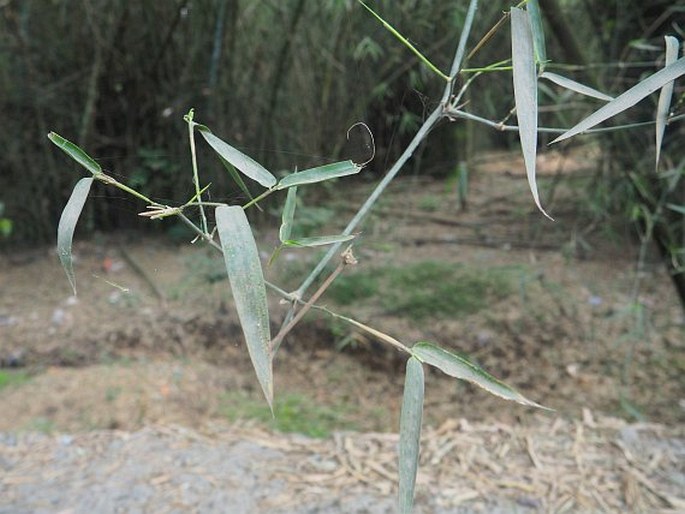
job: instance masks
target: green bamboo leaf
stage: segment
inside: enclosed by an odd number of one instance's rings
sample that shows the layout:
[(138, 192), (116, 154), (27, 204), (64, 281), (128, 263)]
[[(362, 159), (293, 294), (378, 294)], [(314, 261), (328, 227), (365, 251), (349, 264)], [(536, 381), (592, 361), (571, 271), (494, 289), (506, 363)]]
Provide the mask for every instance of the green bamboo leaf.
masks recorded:
[(78, 146), (54, 132), (50, 132), (47, 137), (58, 147), (74, 160), (89, 171), (94, 175), (102, 174), (102, 168), (97, 162)]
[(551, 410), (528, 399), (507, 385), (497, 379), (478, 366), (458, 355), (428, 342), (419, 342), (412, 347), (412, 354), (419, 360), (437, 368), (450, 376), (470, 382), (484, 389), (492, 394), (508, 400), (515, 401), (524, 405), (536, 407), (547, 410)]
[(205, 192), (211, 187), (211, 183), (209, 183), (192, 196), (191, 199), (188, 200), (185, 205), (191, 204), (201, 197), (201, 195)]
[(363, 168), (350, 160), (333, 163), (305, 170), (291, 174), (282, 179), (275, 188), (280, 190), (295, 186), (310, 184), (359, 173)]
[(536, 61), (543, 67), (547, 59), (546, 52), (545, 38), (541, 12), (539, 6), (538, 0), (529, 0), (526, 5), (530, 18), (534, 47)]
[(413, 506), (415, 485), (418, 467), (424, 396), (424, 372), (421, 362), (412, 356), (407, 362), (400, 423), (399, 460), (399, 513), (404, 514), (410, 514)]
[(680, 205), (669, 203), (670, 204), (666, 204), (666, 207), (672, 210), (681, 214), (685, 215), (685, 205)]
[[(670, 81), (661, 88), (657, 107), (656, 122), (656, 154), (655, 169), (658, 169), (660, 155), (668, 114), (670, 107), (674, 85), (674, 81)], [(679, 42), (675, 37), (669, 36), (665, 36), (665, 43), (666, 47), (665, 56), (665, 67), (676, 61), (679, 48)]]
[(537, 82), (532, 35), (528, 13), (525, 10), (511, 7), (512, 57), (514, 92), (519, 130), (519, 135), (529, 186), (536, 205), (545, 216), (552, 219), (541, 206), (536, 179), (536, 155), (538, 122), (537, 115), (538, 106), (537, 89)]
[(243, 180), (241, 176), (231, 164), (225, 159), (220, 155), (218, 155), (220, 160), (222, 164), (229, 174), (234, 181), (249, 200), (254, 200), (253, 196)]
[(611, 101), (551, 142), (551, 144), (568, 139), (585, 131), (604, 121), (628, 109), (640, 101), (670, 82), (685, 74), (685, 57), (679, 59), (650, 76), (623, 93)]
[(273, 175), (260, 164), (245, 154), (236, 149), (212, 133), (208, 127), (193, 122), (193, 126), (197, 129), (207, 142), (219, 155), (244, 174), (264, 187), (269, 188), (273, 187), (277, 181)]
[(282, 222), (279, 231), (279, 238), (282, 243), (284, 243), (289, 240), (292, 230), (294, 215), (296, 207), (296, 200), (297, 186), (289, 188), (282, 214)]
[(75, 277), (73, 269), (72, 248), (73, 235), (79, 218), (93, 182), (94, 177), (87, 177), (79, 180), (75, 186), (69, 199), (61, 215), (58, 226), (57, 237), (57, 249), (59, 257), (75, 296), (76, 294)]
[(258, 379), (270, 408), (273, 410), (273, 382), (272, 357), (269, 345), (271, 337), (265, 284), (257, 246), (244, 210), (239, 206), (218, 206), (215, 212), (216, 224), (220, 239), (226, 268), (233, 296), (250, 357)]
[(588, 86), (554, 73), (548, 72), (544, 72), (539, 76), (565, 88), (580, 94), (606, 101), (610, 101), (614, 99), (612, 96), (607, 95)]
[(368, 11), (394, 36), (413, 53), (430, 69), (444, 80), (449, 82), (452, 79), (443, 73), (408, 40), (391, 25), (387, 22), (379, 15), (369, 7), (361, 0), (357, 1)]
[(356, 235), (349, 235), (339, 234), (341, 235), (320, 236), (316, 237), (300, 238), (292, 240), (282, 240), (285, 246), (296, 247), (314, 247), (345, 242), (354, 239)]

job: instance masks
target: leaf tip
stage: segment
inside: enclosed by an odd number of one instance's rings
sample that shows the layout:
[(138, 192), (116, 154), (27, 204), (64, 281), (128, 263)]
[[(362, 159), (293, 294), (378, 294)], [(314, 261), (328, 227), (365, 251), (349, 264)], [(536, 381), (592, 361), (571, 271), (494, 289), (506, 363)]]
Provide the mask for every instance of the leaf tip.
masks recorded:
[(565, 134), (562, 134), (550, 142), (549, 145), (550, 146), (560, 142), (563, 141), (569, 137)]
[(557, 221), (554, 218), (549, 215), (543, 207), (539, 204), (538, 203), (538, 207), (542, 214), (551, 221), (553, 222)]

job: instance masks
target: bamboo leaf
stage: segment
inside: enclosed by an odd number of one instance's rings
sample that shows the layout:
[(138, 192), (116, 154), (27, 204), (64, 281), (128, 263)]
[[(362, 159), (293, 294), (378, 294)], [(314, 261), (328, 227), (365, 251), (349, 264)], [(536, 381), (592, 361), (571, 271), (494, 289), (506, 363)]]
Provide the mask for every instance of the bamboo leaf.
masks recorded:
[(533, 37), (535, 57), (537, 62), (543, 67), (547, 59), (546, 54), (546, 49), (544, 31), (541, 13), (538, 0), (529, 0), (526, 5), (530, 18), (532, 33)]
[(94, 177), (87, 177), (79, 180), (75, 186), (69, 199), (61, 215), (58, 226), (57, 237), (57, 249), (59, 257), (75, 296), (76, 294), (75, 277), (73, 269), (72, 246), (74, 231), (93, 182)]
[(550, 410), (526, 398), (515, 390), (491, 375), (478, 366), (458, 355), (427, 342), (419, 342), (412, 347), (412, 354), (421, 361), (437, 368), (450, 376), (470, 382), (503, 399), (515, 401), (524, 405)]
[(412, 356), (407, 362), (403, 398), (401, 410), (400, 425), (399, 458), (399, 513), (404, 514), (410, 514), (412, 510), (419, 457), (421, 427), (423, 410), (424, 394), (424, 372), (421, 362)]
[(580, 94), (606, 101), (612, 101), (613, 97), (587, 86), (573, 80), (551, 72), (544, 72), (539, 76), (565, 88)]
[(296, 206), (296, 200), (297, 186), (289, 188), (282, 214), (282, 220), (279, 232), (279, 238), (282, 243), (285, 243), (290, 238)]
[(444, 80), (449, 82), (451, 79), (442, 72), (408, 40), (391, 25), (387, 22), (379, 15), (369, 7), (361, 0), (357, 1), (368, 11), (394, 36), (423, 62), (430, 69)]
[(97, 162), (78, 146), (54, 132), (49, 132), (48, 137), (53, 143), (70, 157), (93, 174), (96, 175), (102, 173), (102, 168)]
[(284, 246), (297, 247), (314, 247), (345, 242), (354, 239), (356, 235), (347, 235), (341, 234), (339, 235), (322, 236), (314, 237), (302, 238), (291, 240), (283, 240)]
[(193, 126), (197, 129), (207, 142), (218, 154), (241, 172), (264, 187), (269, 188), (273, 187), (277, 181), (273, 175), (260, 164), (247, 155), (239, 151), (212, 133), (208, 127), (193, 122)]
[(254, 200), (253, 196), (241, 176), (237, 171), (234, 166), (220, 155), (218, 155), (220, 160), (222, 164), (229, 174), (234, 181), (249, 200)]
[(216, 223), (221, 243), (226, 268), (233, 296), (250, 357), (258, 379), (269, 406), (273, 410), (273, 382), (272, 359), (269, 343), (271, 338), (266, 292), (262, 269), (256, 244), (248, 221), (243, 209), (239, 206), (218, 206), (215, 211)]
[(685, 57), (683, 57), (653, 74), (620, 95), (583, 120), (550, 143), (553, 144), (568, 139), (585, 131), (604, 121), (628, 109), (668, 83), (685, 74)]
[(350, 160), (333, 163), (305, 170), (291, 174), (282, 179), (275, 188), (280, 190), (295, 186), (310, 184), (359, 173), (363, 168)]
[[(202, 194), (208, 190), (211, 186), (211, 182), (197, 192), (187, 201), (185, 205), (191, 204), (200, 198)], [(149, 205), (148, 208), (150, 207)]]
[(541, 206), (536, 179), (536, 155), (538, 122), (537, 115), (538, 108), (536, 71), (531, 28), (527, 11), (513, 7), (511, 7), (512, 57), (514, 92), (519, 130), (519, 135), (529, 186), (536, 205), (545, 216), (552, 219)]
[[(661, 88), (657, 107), (656, 122), (656, 154), (655, 169), (658, 169), (660, 155), (668, 114), (670, 107), (674, 85), (674, 81), (670, 81)], [(669, 36), (665, 36), (665, 42), (666, 48), (664, 65), (667, 66), (676, 61), (679, 48), (679, 42), (675, 37)]]
[(685, 205), (680, 205), (669, 203), (665, 205), (667, 206), (666, 207), (672, 210), (681, 214), (685, 215)]

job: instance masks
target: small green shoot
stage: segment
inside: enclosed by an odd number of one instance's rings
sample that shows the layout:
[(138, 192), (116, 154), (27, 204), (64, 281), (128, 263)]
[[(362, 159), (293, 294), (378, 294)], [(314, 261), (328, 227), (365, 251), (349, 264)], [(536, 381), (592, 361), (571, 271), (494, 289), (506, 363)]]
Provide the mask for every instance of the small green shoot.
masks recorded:
[(358, 0), (358, 2), (378, 20), (382, 23), (383, 26), (414, 54), (432, 71), (446, 81), (450, 82), (452, 79), (441, 71), (425, 56), (391, 25), (387, 22), (379, 15), (362, 1)]

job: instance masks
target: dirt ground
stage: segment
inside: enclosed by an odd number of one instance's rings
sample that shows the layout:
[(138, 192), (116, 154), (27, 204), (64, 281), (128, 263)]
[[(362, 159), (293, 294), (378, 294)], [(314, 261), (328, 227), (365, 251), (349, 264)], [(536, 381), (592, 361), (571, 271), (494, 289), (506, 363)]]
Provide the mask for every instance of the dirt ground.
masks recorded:
[[(354, 250), (360, 262), (354, 273), (372, 273), (417, 262), (449, 263), (485, 276), (497, 267), (516, 270), (512, 293), (491, 299), (478, 312), (416, 320), (388, 310), (386, 298), (360, 298), (342, 307), (324, 296), (325, 305), (381, 329), (407, 344), (426, 339), (462, 352), (533, 400), (557, 411), (546, 415), (501, 400), (435, 372), (427, 374), (425, 426), (444, 427), (456, 419), (526, 431), (560, 422), (574, 431), (574, 422), (589, 412), (630, 428), (629, 422), (650, 423), (656, 437), (681, 438), (685, 412), (685, 319), (666, 272), (652, 252), (636, 276), (637, 245), (630, 235), (594, 222), (590, 213), (572, 200), (592, 169), (592, 152), (568, 159), (558, 155), (541, 156), (539, 164), (543, 199), (554, 189), (553, 199), (547, 205), (557, 221), (552, 224), (535, 211), (520, 164), (511, 155), (493, 156), (476, 164), (465, 209), (459, 205), (454, 184), (408, 176), (393, 184), (363, 228)], [(260, 397), (219, 260), (208, 248), (135, 235), (104, 235), (74, 244), (78, 296), (74, 298), (52, 248), (0, 253), (0, 361), (10, 384), (0, 388), (0, 432), (26, 434), (68, 434), (136, 433), (151, 426), (175, 426), (206, 432), (208, 426), (251, 418), (255, 430), (266, 429), (252, 412)], [(275, 395), (296, 399), (325, 422), (324, 435), (341, 430), (369, 433), (397, 432), (403, 379), (402, 356), (363, 334), (314, 313), (288, 337), (275, 362)], [(267, 273), (270, 280), (293, 288), (320, 254), (310, 250), (285, 251)], [(330, 190), (324, 199), (335, 214), (316, 229), (334, 234), (371, 189), (370, 184), (358, 184), (340, 199)], [(276, 231), (263, 229), (257, 237), (265, 261), (276, 244)], [(286, 308), (272, 297), (271, 316), (276, 329)], [(676, 508), (673, 495), (660, 506)]]

